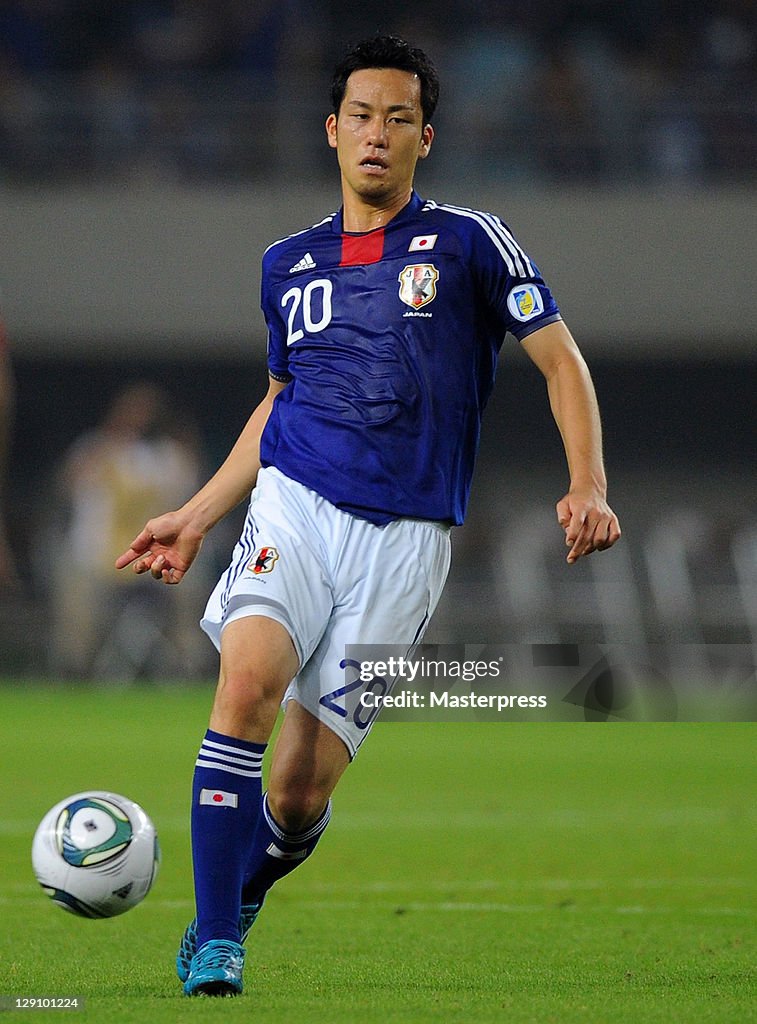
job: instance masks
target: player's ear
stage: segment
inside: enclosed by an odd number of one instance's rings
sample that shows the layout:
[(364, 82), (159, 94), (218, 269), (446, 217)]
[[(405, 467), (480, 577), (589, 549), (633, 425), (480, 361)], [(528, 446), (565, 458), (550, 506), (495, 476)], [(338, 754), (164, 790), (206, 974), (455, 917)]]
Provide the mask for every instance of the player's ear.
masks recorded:
[(434, 130), (431, 124), (427, 124), (423, 129), (419, 149), (419, 158), (424, 159), (429, 153), (434, 136)]
[(329, 146), (333, 148), (337, 148), (337, 134), (336, 130), (337, 124), (336, 114), (332, 113), (326, 118), (325, 127)]

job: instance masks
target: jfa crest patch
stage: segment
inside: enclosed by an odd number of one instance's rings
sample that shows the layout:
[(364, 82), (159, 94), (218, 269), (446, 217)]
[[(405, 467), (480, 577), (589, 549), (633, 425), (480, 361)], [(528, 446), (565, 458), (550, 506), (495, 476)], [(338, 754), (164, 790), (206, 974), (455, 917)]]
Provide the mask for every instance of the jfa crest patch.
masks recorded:
[(407, 305), (416, 310), (430, 303), (436, 296), (436, 284), (439, 278), (439, 272), (433, 264), (417, 264), (404, 267), (399, 277), (399, 298)]
[(277, 549), (271, 546), (262, 546), (254, 553), (253, 558), (249, 564), (248, 569), (257, 575), (271, 572), (279, 556)]

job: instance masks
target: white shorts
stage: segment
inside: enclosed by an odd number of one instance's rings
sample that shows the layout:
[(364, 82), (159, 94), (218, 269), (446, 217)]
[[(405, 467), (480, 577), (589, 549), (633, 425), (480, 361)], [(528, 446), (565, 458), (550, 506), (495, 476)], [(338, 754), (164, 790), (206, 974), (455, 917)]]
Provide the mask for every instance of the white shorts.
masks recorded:
[(268, 616), (282, 624), (292, 637), (301, 668), (285, 693), (284, 702), (294, 699), (343, 739), (352, 758), (376, 718), (350, 714), (337, 698), (345, 686), (345, 648), (351, 644), (392, 645), (412, 649), (420, 640), (440, 597), (448, 573), (450, 558), (449, 526), (425, 520), (401, 519), (380, 527), (336, 508), (327, 500), (271, 467), (260, 470), (240, 539), (233, 552), (231, 563), (210, 596), (201, 625), (219, 650), (222, 630), (231, 621), (250, 615)]

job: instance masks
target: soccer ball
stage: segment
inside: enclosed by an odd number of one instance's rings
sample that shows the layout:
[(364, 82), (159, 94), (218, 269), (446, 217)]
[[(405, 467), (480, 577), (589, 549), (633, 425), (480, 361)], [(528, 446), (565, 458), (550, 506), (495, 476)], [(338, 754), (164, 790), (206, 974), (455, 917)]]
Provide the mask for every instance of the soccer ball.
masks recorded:
[(155, 879), (161, 858), (156, 831), (150, 819), (140, 806), (124, 796), (104, 791), (88, 791), (65, 798), (49, 810), (38, 826), (32, 843), (32, 867), (41, 886), (56, 905), (78, 916), (89, 918), (105, 918), (122, 914), (136, 905), (147, 895)]

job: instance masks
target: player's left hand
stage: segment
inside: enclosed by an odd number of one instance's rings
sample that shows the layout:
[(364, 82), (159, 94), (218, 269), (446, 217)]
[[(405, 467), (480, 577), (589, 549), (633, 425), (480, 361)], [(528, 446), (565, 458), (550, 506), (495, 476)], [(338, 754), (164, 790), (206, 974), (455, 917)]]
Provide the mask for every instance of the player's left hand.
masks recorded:
[(592, 490), (583, 491), (571, 489), (557, 504), (556, 509), (558, 521), (565, 531), (565, 542), (569, 549), (566, 561), (571, 564), (581, 557), (589, 554), (596, 550), (604, 550), (612, 546), (621, 536), (619, 520), (602, 495)]

